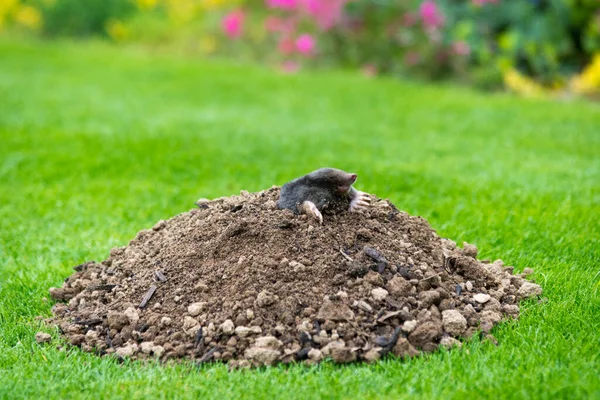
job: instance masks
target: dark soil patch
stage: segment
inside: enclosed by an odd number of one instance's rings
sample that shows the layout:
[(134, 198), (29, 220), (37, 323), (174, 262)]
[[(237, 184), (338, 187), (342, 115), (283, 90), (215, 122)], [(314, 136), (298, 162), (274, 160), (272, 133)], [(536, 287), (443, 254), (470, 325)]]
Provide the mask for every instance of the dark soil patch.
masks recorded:
[(454, 242), (439, 237), (424, 219), (400, 212), (389, 202), (372, 197), (372, 207), (362, 214), (339, 212), (326, 215), (323, 225), (275, 207), (280, 189), (275, 187), (266, 191), (201, 202), (198, 208), (157, 224), (152, 229), (141, 231), (126, 247), (112, 249), (108, 260), (78, 265), (62, 287), (50, 289), (52, 297), (60, 302), (53, 307), (52, 324), (58, 325), (68, 341), (84, 350), (139, 359), (158, 358), (162, 359), (187, 358), (202, 361), (227, 360), (232, 366), (267, 365), (303, 360), (312, 364), (326, 357), (341, 363), (357, 360), (373, 361), (390, 353), (400, 357), (412, 357), (421, 351), (430, 352), (442, 346), (461, 345), (458, 339), (468, 338), (478, 332), (487, 333), (504, 318), (518, 318), (520, 299), (541, 294), (541, 287), (516, 275), (500, 261), (489, 263), (476, 260), (477, 249), (470, 244), (458, 249)]

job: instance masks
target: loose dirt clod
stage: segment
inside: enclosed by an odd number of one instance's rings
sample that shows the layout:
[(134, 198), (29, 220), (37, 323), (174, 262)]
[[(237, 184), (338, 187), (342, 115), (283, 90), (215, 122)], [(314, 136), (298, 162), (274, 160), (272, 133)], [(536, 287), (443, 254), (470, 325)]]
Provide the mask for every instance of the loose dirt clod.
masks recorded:
[(43, 332), (37, 332), (35, 336), (36, 342), (41, 344), (42, 343), (47, 343), (51, 342), (52, 338), (50, 334)]
[(60, 288), (50, 288), (50, 294), (56, 301), (50, 322), (58, 326), (68, 341), (86, 351), (139, 359), (193, 359), (199, 362), (222, 361), (239, 368), (297, 361), (316, 363), (328, 357), (341, 364), (360, 360), (372, 362), (391, 353), (398, 357), (413, 357), (421, 351), (429, 352), (441, 347), (461, 346), (459, 339), (469, 338), (478, 331), (488, 332), (503, 319), (518, 317), (520, 299), (542, 294), (541, 287), (515, 274), (499, 260), (491, 264), (476, 260), (477, 248), (469, 243), (462, 250), (451, 240), (440, 238), (423, 218), (406, 214), (387, 201), (371, 196), (371, 206), (361, 214), (344, 211), (325, 215), (323, 226), (312, 220), (275, 207), (280, 188), (274, 187), (265, 191), (199, 202), (198, 208), (158, 223), (148, 230), (143, 230), (125, 247), (112, 249), (107, 260), (80, 264)]

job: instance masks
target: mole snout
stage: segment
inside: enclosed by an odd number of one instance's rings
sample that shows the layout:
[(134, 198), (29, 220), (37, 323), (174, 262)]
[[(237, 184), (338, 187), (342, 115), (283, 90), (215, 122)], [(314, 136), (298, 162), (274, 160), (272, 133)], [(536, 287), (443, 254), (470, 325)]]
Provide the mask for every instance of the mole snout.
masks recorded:
[(347, 193), (350, 189), (352, 185), (356, 182), (357, 178), (357, 174), (353, 173), (348, 173), (346, 179), (339, 179), (339, 183), (337, 187), (338, 192), (341, 193)]

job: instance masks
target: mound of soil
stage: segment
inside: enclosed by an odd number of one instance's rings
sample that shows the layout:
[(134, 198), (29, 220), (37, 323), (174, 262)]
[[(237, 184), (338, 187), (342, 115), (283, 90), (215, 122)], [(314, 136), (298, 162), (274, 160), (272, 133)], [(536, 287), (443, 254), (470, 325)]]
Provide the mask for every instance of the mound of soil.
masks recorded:
[(199, 208), (157, 223), (152, 229), (142, 231), (125, 247), (112, 249), (107, 260), (79, 265), (61, 288), (50, 288), (51, 297), (60, 301), (54, 305), (51, 323), (57, 325), (70, 343), (88, 351), (138, 359), (158, 358), (162, 360), (188, 358), (201, 362), (222, 360), (235, 367), (304, 361), (312, 364), (328, 357), (340, 363), (362, 360), (373, 361), (390, 353), (400, 357), (410, 357), (446, 346), (460, 345), (460, 340), (480, 332), (487, 333), (504, 318), (518, 318), (520, 299), (541, 294), (541, 287), (524, 279), (525, 274), (513, 275), (513, 267), (504, 266), (502, 262), (477, 261), (477, 247), (465, 243), (462, 249), (450, 240), (440, 238), (425, 220), (399, 211), (388, 201), (372, 197), (372, 206), (363, 213), (329, 212), (322, 226), (309, 218), (276, 209), (280, 188), (274, 187), (266, 191), (198, 202)]

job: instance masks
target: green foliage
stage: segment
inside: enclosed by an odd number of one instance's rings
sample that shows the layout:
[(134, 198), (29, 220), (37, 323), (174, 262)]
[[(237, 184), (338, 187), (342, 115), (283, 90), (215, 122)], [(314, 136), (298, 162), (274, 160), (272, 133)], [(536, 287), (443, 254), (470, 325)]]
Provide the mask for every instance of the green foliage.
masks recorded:
[[(582, 67), (590, 61), (594, 52), (600, 48), (596, 45), (600, 37), (596, 27), (600, 21), (600, 7), (598, 3), (555, 0), (503, 1), (478, 7), (463, 1), (446, 0), (448, 14), (458, 23), (448, 32), (454, 37), (461, 37), (467, 40), (473, 50), (472, 59), (473, 64), (488, 67), (494, 65), (505, 68), (513, 67), (547, 85), (562, 83), (563, 78), (580, 71)], [(464, 23), (469, 27), (466, 34)]]
[[(261, 68), (117, 49), (96, 43), (55, 42), (43, 45), (0, 40), (0, 279), (0, 398), (72, 399), (77, 398), (144, 399), (164, 398), (241, 399), (484, 398), (587, 399), (600, 397), (599, 309), (600, 219), (600, 114), (596, 103), (523, 100), (506, 95), (486, 95), (462, 88), (426, 85), (387, 79), (371, 80), (349, 73), (320, 73), (283, 76)], [(407, 361), (389, 360), (373, 365), (274, 368), (229, 373), (224, 366), (162, 365), (141, 362), (123, 363), (75, 350), (58, 350), (59, 334), (51, 346), (35, 344), (34, 333), (45, 328), (34, 317), (51, 315), (47, 289), (61, 284), (79, 262), (104, 259), (112, 247), (125, 245), (140, 230), (191, 208), (197, 198), (227, 196), (244, 190), (257, 191), (286, 181), (325, 164), (358, 172), (358, 188), (390, 199), (401, 209), (427, 218), (441, 236), (477, 244), (482, 259), (502, 259), (510, 266), (535, 268), (534, 278), (543, 286), (547, 302), (524, 304), (520, 321), (503, 323), (493, 330), (500, 346), (473, 339), (458, 349)]]
[(502, 82), (502, 71), (514, 68), (546, 85), (564, 84), (566, 78), (580, 71), (600, 48), (600, 4), (594, 1), (535, 0), (521, 1), (493, 0), (439, 0), (433, 3), (443, 17), (443, 26), (432, 26), (419, 17), (419, 8), (423, 1), (405, 1), (401, 2), (364, 0), (355, 0), (348, 3), (346, 11), (353, 21), (351, 25), (337, 25), (334, 42), (338, 45), (332, 56), (350, 64), (373, 63), (382, 71), (401, 71), (430, 78), (449, 76), (470, 81), (485, 87), (498, 87)]
[[(184, 49), (245, 59), (252, 58), (289, 67), (294, 70), (301, 66), (337, 66), (368, 70), (372, 72), (432, 79), (449, 78), (491, 89), (501, 87), (510, 73), (528, 77), (548, 88), (574, 87), (573, 82), (600, 50), (600, 2), (593, 0), (314, 0), (304, 1), (216, 0), (14, 0), (12, 6), (0, 8), (0, 18), (37, 32), (41, 25), (43, 34), (76, 36), (107, 35), (116, 42), (129, 41)], [(227, 33), (223, 21), (234, 13), (241, 13), (241, 17)], [(309, 37), (310, 49), (300, 50), (296, 42), (300, 36)], [(600, 92), (600, 84), (593, 83), (586, 85), (586, 92)], [(41, 24), (38, 9), (43, 13)], [(307, 4), (317, 7), (314, 11)]]
[(123, 18), (131, 14), (136, 9), (131, 0), (66, 0), (44, 1), (40, 0), (39, 5), (44, 21), (43, 32), (48, 35), (62, 35), (75, 36), (104, 35), (106, 34), (105, 28), (108, 21), (114, 18), (118, 19)]

